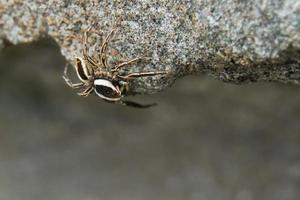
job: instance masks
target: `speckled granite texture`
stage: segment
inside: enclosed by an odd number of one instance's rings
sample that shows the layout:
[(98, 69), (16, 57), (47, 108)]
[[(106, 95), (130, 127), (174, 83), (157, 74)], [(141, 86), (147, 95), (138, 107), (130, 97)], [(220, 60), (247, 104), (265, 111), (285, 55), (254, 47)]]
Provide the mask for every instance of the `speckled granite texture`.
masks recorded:
[[(171, 70), (170, 75), (164, 78), (158, 77), (145, 78), (135, 81), (132, 90), (138, 93), (152, 93), (163, 89), (171, 84), (178, 78), (184, 75), (195, 73), (206, 73), (226, 82), (241, 83), (260, 81), (277, 81), (299, 83), (300, 77), (300, 4), (299, 0), (267, 0), (241, 1), (229, 0), (225, 1), (197, 0), (156, 0), (126, 1), (116, 0), (88, 1), (76, 0), (72, 1), (64, 0), (34, 0), (0, 0), (0, 38), (14, 44), (33, 41), (46, 36), (52, 38), (59, 44), (62, 54), (71, 62), (75, 55), (81, 54), (80, 38), (82, 31), (96, 23), (97, 30), (101, 30), (104, 34), (108, 32), (117, 17), (123, 19), (117, 35), (110, 45), (112, 49), (124, 58), (131, 58), (141, 55), (151, 57), (149, 61), (134, 66), (131, 70), (135, 71), (146, 70)], [(100, 44), (101, 40), (91, 39), (90, 55)]]

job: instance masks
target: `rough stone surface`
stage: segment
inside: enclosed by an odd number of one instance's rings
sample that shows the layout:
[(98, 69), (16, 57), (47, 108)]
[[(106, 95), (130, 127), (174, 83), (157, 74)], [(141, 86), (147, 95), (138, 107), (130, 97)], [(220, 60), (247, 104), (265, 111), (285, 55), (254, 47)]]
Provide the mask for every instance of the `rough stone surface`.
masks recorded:
[[(110, 46), (113, 51), (122, 58), (127, 59), (142, 55), (152, 58), (148, 61), (138, 64), (129, 70), (135, 71), (148, 70), (167, 70), (171, 71), (170, 75), (164, 78), (158, 77), (146, 78), (135, 80), (131, 91), (139, 93), (151, 93), (161, 90), (172, 83), (180, 76), (195, 73), (206, 73), (227, 82), (240, 83), (259, 81), (277, 81), (299, 83), (300, 73), (300, 2), (296, 0), (263, 0), (247, 1), (225, 0), (221, 1), (201, 0), (158, 0), (125, 1), (117, 0), (86, 1), (78, 0), (71, 1), (65, 0), (22, 0), (0, 0), (0, 38), (14, 44), (33, 41), (46, 36), (52, 38), (59, 44), (62, 53), (68, 61), (72, 61), (75, 55), (81, 54), (80, 36), (85, 29), (96, 23), (97, 30), (101, 30), (104, 34), (108, 33), (116, 19), (122, 17), (122, 21), (118, 33)], [(90, 55), (100, 44), (101, 40), (95, 40), (94, 36), (91, 41)], [(0, 45), (4, 43), (0, 40)]]

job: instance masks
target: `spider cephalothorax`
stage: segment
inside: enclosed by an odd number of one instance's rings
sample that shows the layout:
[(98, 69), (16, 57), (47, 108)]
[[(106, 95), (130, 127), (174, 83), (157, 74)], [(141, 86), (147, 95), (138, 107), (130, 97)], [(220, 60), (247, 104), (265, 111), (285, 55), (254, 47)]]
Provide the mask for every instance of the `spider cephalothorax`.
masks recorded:
[(95, 59), (88, 55), (87, 39), (90, 29), (84, 32), (82, 41), (83, 51), (83, 57), (75, 57), (75, 69), (78, 77), (81, 82), (73, 84), (67, 75), (68, 64), (66, 65), (63, 78), (67, 84), (71, 87), (75, 89), (82, 89), (84, 90), (77, 94), (81, 96), (87, 96), (93, 92), (94, 92), (101, 98), (108, 102), (118, 103), (122, 105), (144, 108), (142, 107), (149, 107), (155, 104), (150, 104), (144, 105), (130, 101), (126, 101), (122, 100), (124, 94), (128, 89), (129, 84), (130, 80), (140, 77), (160, 75), (168, 74), (166, 71), (150, 71), (144, 72), (130, 73), (126, 75), (120, 73), (120, 69), (142, 59), (142, 57), (135, 58), (128, 61), (122, 62), (112, 67), (109, 66), (107, 60), (107, 49), (108, 43), (116, 30), (114, 27), (111, 32), (106, 36), (99, 51), (99, 59)]

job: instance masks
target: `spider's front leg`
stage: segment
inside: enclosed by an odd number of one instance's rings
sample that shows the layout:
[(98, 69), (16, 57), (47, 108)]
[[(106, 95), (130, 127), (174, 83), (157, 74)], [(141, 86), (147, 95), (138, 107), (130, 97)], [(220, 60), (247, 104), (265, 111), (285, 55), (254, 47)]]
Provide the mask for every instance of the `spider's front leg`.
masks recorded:
[(119, 26), (122, 19), (120, 17), (115, 23), (114, 27), (113, 28), (105, 38), (102, 43), (102, 45), (100, 49), (99, 50), (99, 59), (101, 63), (98, 64), (100, 64), (107, 69), (110, 67), (108, 67), (107, 58), (107, 54), (108, 44), (114, 35), (117, 30), (118, 25)]
[(97, 68), (98, 68), (98, 64), (97, 63), (92, 57), (88, 55), (88, 34), (93, 31), (91, 31), (91, 30), (93, 26), (89, 27), (86, 31), (84, 31), (81, 43), (82, 46), (84, 59), (88, 61), (92, 66), (92, 67)]
[(68, 77), (67, 72), (69, 64), (67, 63), (65, 66), (64, 73), (62, 77), (68, 86), (74, 89), (76, 89), (80, 88), (84, 86), (84, 83), (80, 82), (81, 83), (72, 83), (71, 79)]
[(120, 75), (116, 75), (121, 79), (124, 80), (128, 80), (127, 81), (132, 79), (135, 78), (142, 77), (153, 76), (160, 75), (164, 75), (168, 73), (167, 71), (152, 71), (148, 72), (141, 72), (131, 73), (125, 76)]
[(105, 38), (99, 51), (99, 58), (101, 62), (101, 65), (106, 68), (108, 68), (107, 57), (107, 50), (108, 44), (116, 30), (117, 30), (115, 26)]
[(119, 64), (112, 69), (112, 72), (117, 72), (123, 67), (131, 64), (140, 60), (145, 59), (142, 57), (138, 57), (133, 59), (132, 59), (128, 61), (123, 62)]

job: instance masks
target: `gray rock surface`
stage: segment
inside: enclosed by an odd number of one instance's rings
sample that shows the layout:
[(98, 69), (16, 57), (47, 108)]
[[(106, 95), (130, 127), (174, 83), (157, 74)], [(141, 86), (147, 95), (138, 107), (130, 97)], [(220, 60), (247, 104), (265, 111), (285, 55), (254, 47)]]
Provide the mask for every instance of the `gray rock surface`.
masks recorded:
[[(165, 78), (158, 77), (145, 78), (135, 81), (132, 88), (132, 92), (143, 93), (150, 93), (161, 90), (172, 83), (179, 77), (193, 73), (206, 73), (227, 82), (241, 83), (259, 81), (277, 81), (299, 83), (300, 75), (300, 0), (266, 0), (244, 1), (229, 0), (225, 1), (197, 0), (148, 0), (136, 1), (104, 0), (100, 1), (64, 0), (37, 1), (27, 0), (22, 1), (10, 0), (1, 0), (0, 7), (0, 38), (14, 44), (37, 40), (41, 37), (51, 37), (59, 44), (62, 53), (68, 61), (72, 61), (75, 55), (81, 54), (80, 37), (83, 31), (97, 22), (97, 29), (107, 34), (116, 18), (123, 18), (118, 34), (110, 45), (112, 49), (124, 58), (131, 58), (142, 55), (150, 57), (149, 61), (134, 66), (131, 70), (135, 71), (148, 70), (168, 70), (172, 72)], [(94, 49), (100, 45), (99, 39), (91, 41), (90, 54), (94, 54)], [(0, 40), (0, 44), (4, 42)]]

